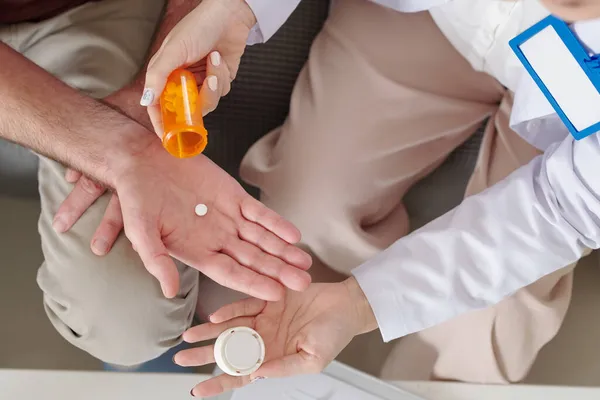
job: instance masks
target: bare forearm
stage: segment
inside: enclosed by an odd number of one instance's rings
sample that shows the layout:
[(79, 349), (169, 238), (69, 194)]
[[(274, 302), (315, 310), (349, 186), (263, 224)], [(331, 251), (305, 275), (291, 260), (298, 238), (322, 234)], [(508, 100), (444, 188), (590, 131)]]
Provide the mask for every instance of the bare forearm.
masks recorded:
[(154, 137), (133, 121), (104, 105), (79, 93), (61, 82), (5, 45), (0, 42), (0, 59), (3, 63), (0, 72), (0, 137), (27, 147), (41, 154), (73, 167), (106, 184), (111, 185), (110, 171), (112, 159), (125, 160), (127, 154), (141, 151), (154, 141)]

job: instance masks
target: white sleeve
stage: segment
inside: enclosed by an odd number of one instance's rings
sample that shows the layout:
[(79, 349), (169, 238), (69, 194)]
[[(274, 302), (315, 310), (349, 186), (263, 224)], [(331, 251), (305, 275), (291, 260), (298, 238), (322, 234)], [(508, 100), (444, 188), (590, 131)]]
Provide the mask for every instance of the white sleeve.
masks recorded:
[(257, 23), (252, 29), (248, 41), (249, 45), (259, 43), (263, 43), (269, 40), (286, 21), (299, 4), (301, 0), (246, 0), (256, 17)]
[[(452, 0), (370, 0), (383, 6), (402, 12), (417, 12), (429, 10), (430, 8), (444, 4), (446, 4)], [(338, 1), (345, 1), (343, 0), (335, 0)]]
[[(270, 39), (286, 21), (299, 4), (301, 0), (245, 0), (254, 13), (257, 19), (257, 23), (253, 28), (248, 39), (248, 44), (263, 43)], [(414, 12), (427, 10), (435, 6), (447, 3), (449, 0), (370, 0), (376, 3), (403, 12)], [(345, 0), (332, 0), (332, 2), (339, 1), (343, 2)]]
[(373, 309), (384, 339), (388, 341), (438, 324), (465, 312), (490, 306), (519, 289), (579, 259), (586, 248), (598, 248), (600, 244), (600, 177), (597, 172), (600, 161), (600, 135), (596, 134), (579, 141), (569, 137), (512, 174), (508, 178), (480, 194), (467, 198), (460, 206), (403, 239), (353, 271)]

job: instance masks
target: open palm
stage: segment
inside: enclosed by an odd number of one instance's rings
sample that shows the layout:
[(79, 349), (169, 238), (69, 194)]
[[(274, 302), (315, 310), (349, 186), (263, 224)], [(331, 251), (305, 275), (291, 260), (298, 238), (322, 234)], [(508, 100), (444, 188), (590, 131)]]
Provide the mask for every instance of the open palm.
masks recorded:
[[(267, 300), (280, 300), (284, 294), (284, 286), (297, 290), (304, 290), (310, 284), (310, 277), (304, 270), (310, 266), (311, 261), (308, 255), (291, 244), (300, 238), (299, 233), (291, 224), (254, 199), (229, 175), (204, 156), (183, 160), (175, 159), (158, 147), (155, 154), (140, 160), (117, 179), (115, 188), (121, 204), (125, 233), (132, 243), (149, 272), (159, 280), (167, 297), (177, 293), (178, 275), (171, 256), (199, 270), (219, 284)], [(208, 206), (208, 214), (199, 218), (194, 212), (195, 205), (200, 203)]]
[[(234, 327), (243, 326), (251, 327), (261, 335), (265, 343), (266, 349), (265, 362), (256, 372), (249, 376), (238, 377), (221, 375), (201, 383), (194, 388), (193, 394), (202, 397), (209, 397), (251, 383), (254, 379), (280, 377), (321, 372), (332, 361), (351, 340), (356, 335), (363, 332), (362, 321), (357, 311), (351, 291), (345, 283), (313, 284), (303, 293), (288, 291), (284, 299), (277, 302), (268, 302), (250, 298), (224, 307), (212, 314), (208, 323), (191, 328), (183, 335), (186, 341), (192, 343), (213, 339), (226, 330)], [(214, 363), (214, 345), (180, 351), (175, 357), (175, 363), (184, 366), (196, 366)]]

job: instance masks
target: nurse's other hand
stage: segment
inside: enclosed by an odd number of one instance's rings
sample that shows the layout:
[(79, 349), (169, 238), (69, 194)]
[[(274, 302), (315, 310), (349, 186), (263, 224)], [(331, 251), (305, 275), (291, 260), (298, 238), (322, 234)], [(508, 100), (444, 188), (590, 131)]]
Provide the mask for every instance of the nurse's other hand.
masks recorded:
[[(303, 293), (288, 291), (284, 299), (277, 302), (268, 302), (251, 298), (224, 307), (212, 314), (208, 323), (191, 328), (183, 336), (185, 341), (192, 343), (213, 339), (224, 331), (233, 327), (244, 326), (251, 327), (259, 333), (264, 340), (266, 348), (265, 362), (256, 372), (249, 376), (239, 377), (221, 375), (198, 384), (192, 391), (193, 396), (208, 397), (246, 385), (257, 379), (281, 377), (321, 372), (349, 343), (354, 336), (376, 329), (377, 323), (365, 296), (354, 277), (341, 283), (325, 284), (313, 284)], [(213, 345), (181, 351), (175, 355), (174, 361), (181, 366), (195, 366), (214, 363)]]

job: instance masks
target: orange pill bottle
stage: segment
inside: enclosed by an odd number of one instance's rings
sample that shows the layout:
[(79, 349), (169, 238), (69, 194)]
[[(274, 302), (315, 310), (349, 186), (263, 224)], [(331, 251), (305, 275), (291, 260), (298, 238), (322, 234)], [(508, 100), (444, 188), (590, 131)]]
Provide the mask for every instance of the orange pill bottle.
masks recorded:
[(164, 130), (162, 141), (164, 148), (172, 155), (179, 158), (187, 158), (195, 156), (203, 152), (208, 142), (208, 133), (204, 126), (201, 103), (196, 80), (191, 72), (181, 69), (177, 69), (171, 73), (160, 99), (160, 105)]

